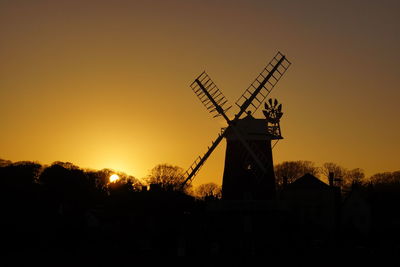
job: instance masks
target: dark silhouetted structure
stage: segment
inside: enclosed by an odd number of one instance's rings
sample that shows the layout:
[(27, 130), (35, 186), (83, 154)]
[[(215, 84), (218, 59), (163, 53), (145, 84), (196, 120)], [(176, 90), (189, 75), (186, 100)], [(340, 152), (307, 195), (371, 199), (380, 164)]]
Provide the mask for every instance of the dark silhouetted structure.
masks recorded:
[(82, 266), (95, 265), (130, 266), (138, 263), (138, 259), (145, 258), (147, 267), (158, 264), (157, 260), (162, 259), (165, 264), (186, 264), (191, 261), (191, 266), (255, 266), (259, 256), (274, 262), (279, 261), (283, 266), (292, 265), (320, 266), (321, 265), (338, 266), (344, 262), (363, 260), (369, 262), (396, 259), (399, 249), (399, 232), (400, 175), (394, 176), (392, 180), (366, 184), (354, 184), (342, 203), (339, 186), (326, 184), (314, 176), (307, 174), (286, 185), (275, 200), (246, 199), (230, 200), (215, 198), (197, 199), (180, 191), (153, 185), (146, 187), (133, 184), (134, 180), (122, 180), (117, 183), (107, 183), (110, 172), (83, 170), (71, 164), (59, 162), (46, 167), (30, 162), (7, 163), (0, 167), (0, 204), (2, 217), (0, 231), (5, 246), (1, 262), (2, 266), (23, 266), (43, 264), (50, 266)]
[[(282, 115), (281, 108), (277, 101), (269, 100), (269, 104), (265, 103), (264, 119), (255, 119), (252, 115), (264, 101), (291, 64), (279, 51), (235, 103), (239, 108), (239, 112), (230, 120), (225, 112), (232, 106), (228, 106), (226, 98), (206, 72), (201, 73), (190, 86), (209, 112), (217, 116), (221, 116), (226, 120), (228, 127), (224, 128), (203, 156), (199, 157), (185, 173), (184, 185), (191, 181), (208, 158), (225, 136), (227, 140), (226, 156), (222, 190), (222, 199), (227, 200), (245, 200), (249, 199), (260, 200), (275, 199), (275, 180), (273, 166), (271, 140), (281, 139), (279, 122)], [(248, 117), (241, 118), (246, 112)]]
[(340, 188), (335, 186), (326, 184), (311, 174), (305, 174), (294, 182), (288, 185), (283, 191), (282, 197), (289, 209), (293, 214), (297, 221), (298, 225), (309, 227), (313, 232), (313, 234), (332, 233), (338, 226), (338, 214), (341, 202)]
[(246, 148), (239, 139), (235, 133), (231, 131), (227, 133), (226, 137), (227, 143), (225, 159), (225, 163), (223, 181), (223, 197), (227, 200), (253, 199), (258, 200), (273, 199), (275, 196), (275, 179), (273, 165), (272, 150), (271, 141), (277, 139), (281, 139), (281, 136), (276, 135), (268, 130), (268, 119), (256, 119), (249, 113), (245, 118), (238, 120), (236, 127), (241, 133), (243, 137), (249, 145), (257, 154), (258, 158), (264, 166), (265, 171), (260, 171), (257, 165), (249, 154)]

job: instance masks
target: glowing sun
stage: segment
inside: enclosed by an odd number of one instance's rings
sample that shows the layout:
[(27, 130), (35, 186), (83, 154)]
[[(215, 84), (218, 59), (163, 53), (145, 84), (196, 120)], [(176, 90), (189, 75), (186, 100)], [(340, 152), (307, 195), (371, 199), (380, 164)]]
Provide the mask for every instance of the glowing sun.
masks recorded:
[(109, 178), (109, 180), (111, 183), (115, 182), (121, 178), (116, 174), (112, 174)]

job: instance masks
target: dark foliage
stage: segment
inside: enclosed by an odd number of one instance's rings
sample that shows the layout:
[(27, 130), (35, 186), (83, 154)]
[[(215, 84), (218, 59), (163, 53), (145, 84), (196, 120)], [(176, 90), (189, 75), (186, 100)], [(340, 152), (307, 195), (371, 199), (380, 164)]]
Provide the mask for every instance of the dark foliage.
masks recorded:
[[(127, 176), (114, 183), (109, 183), (110, 170), (83, 170), (70, 163), (56, 162), (50, 166), (43, 166), (34, 162), (16, 162), (0, 161), (0, 205), (1, 211), (0, 232), (3, 244), (7, 244), (1, 266), (15, 266), (36, 264), (58, 266), (94, 266), (106, 264), (114, 266), (125, 266), (137, 264), (153, 265), (163, 258), (165, 264), (171, 262), (193, 266), (254, 266), (257, 255), (286, 264), (301, 264), (316, 265), (336, 254), (328, 264), (335, 266), (345, 260), (369, 260), (389, 258), (398, 252), (400, 236), (399, 225), (400, 183), (396, 172), (377, 176), (368, 183), (354, 183), (352, 190), (335, 208), (339, 212), (336, 227), (328, 230), (318, 226), (318, 217), (314, 218), (312, 223), (300, 223), (299, 216), (285, 208), (270, 203), (258, 202), (226, 202), (218, 197), (194, 198), (181, 191), (154, 186), (150, 189), (139, 184), (137, 180)], [(360, 200), (371, 214), (371, 227), (364, 233), (351, 220), (341, 224), (340, 210), (348, 209), (350, 204)], [(318, 199), (328, 200), (320, 192), (330, 192), (329, 185), (320, 184), (323, 191), (312, 194), (305, 192), (307, 209), (315, 203), (318, 209), (324, 205)], [(302, 199), (296, 199), (302, 195), (293, 191), (296, 207), (300, 207)], [(184, 256), (175, 261), (170, 256)], [(350, 208), (350, 213), (354, 218), (354, 210)]]

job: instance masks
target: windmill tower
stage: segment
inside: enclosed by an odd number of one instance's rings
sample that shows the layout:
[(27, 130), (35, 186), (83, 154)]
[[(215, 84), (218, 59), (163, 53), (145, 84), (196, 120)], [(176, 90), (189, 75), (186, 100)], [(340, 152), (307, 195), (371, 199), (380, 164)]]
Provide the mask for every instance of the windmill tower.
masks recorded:
[(224, 200), (240, 200), (249, 199), (260, 200), (273, 199), (275, 195), (275, 178), (273, 169), (272, 146), (271, 141), (282, 139), (279, 122), (282, 115), (282, 105), (271, 99), (266, 103), (263, 111), (265, 118), (257, 119), (252, 116), (264, 101), (291, 64), (279, 51), (252, 83), (244, 92), (235, 103), (239, 108), (239, 112), (230, 120), (226, 113), (232, 107), (227, 105), (226, 98), (206, 72), (201, 73), (190, 86), (208, 111), (216, 117), (221, 116), (226, 120), (227, 125), (213, 142), (204, 155), (198, 157), (184, 174), (184, 180), (182, 187), (193, 179), (208, 158), (223, 139), (227, 140), (222, 190)]

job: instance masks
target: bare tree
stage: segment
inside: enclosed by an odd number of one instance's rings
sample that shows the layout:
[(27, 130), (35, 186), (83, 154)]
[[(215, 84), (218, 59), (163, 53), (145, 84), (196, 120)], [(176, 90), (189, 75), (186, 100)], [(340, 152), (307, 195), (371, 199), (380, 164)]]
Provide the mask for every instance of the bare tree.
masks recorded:
[(400, 171), (394, 171), (396, 172), (391, 172), (377, 173), (373, 175), (369, 178), (369, 182), (373, 184), (400, 184)]
[(360, 168), (356, 168), (351, 170), (347, 170), (347, 169), (335, 163), (331, 162), (326, 162), (328, 163), (324, 163), (321, 169), (321, 173), (323, 174), (325, 178), (329, 179), (330, 172), (331, 173), (332, 173), (335, 180), (335, 181), (339, 181), (339, 184), (336, 183), (337, 187), (339, 185), (345, 188), (351, 187), (350, 186), (354, 183), (362, 184), (360, 183), (362, 183), (364, 178), (365, 178), (364, 170)]
[(331, 162), (327, 162), (322, 165), (321, 172), (324, 177), (324, 178), (329, 179), (330, 173), (332, 173), (335, 179), (344, 179), (345, 176), (347, 172), (347, 170), (343, 167), (335, 163)]
[(168, 164), (158, 164), (151, 170), (149, 176), (144, 180), (149, 184), (156, 184), (165, 190), (172, 190), (176, 191), (181, 189), (181, 186), (184, 181), (183, 172), (184, 172), (181, 167), (175, 166)]
[(0, 167), (4, 167), (12, 164), (12, 162), (8, 160), (0, 159)]
[(315, 167), (315, 163), (310, 161), (305, 161), (299, 160), (301, 161), (286, 161), (279, 164), (275, 165), (275, 173), (277, 185), (279, 186), (283, 184), (286, 179), (287, 183), (291, 183), (302, 176), (307, 173), (309, 173), (313, 175), (318, 175), (319, 171), (319, 167)]
[(198, 197), (203, 199), (209, 197), (217, 198), (221, 198), (222, 194), (222, 187), (214, 183), (205, 183), (207, 184), (202, 184), (196, 187), (195, 194)]
[[(134, 176), (128, 175), (126, 173), (109, 169), (104, 169), (100, 171), (102, 172), (101, 173), (106, 176), (103, 178), (107, 184), (105, 185), (109, 193), (121, 193), (125, 192), (126, 193), (134, 191), (139, 191), (141, 188), (143, 184), (137, 179)], [(115, 174), (118, 176), (118, 179), (112, 182), (110, 182), (110, 177)]]
[(364, 169), (356, 168), (348, 171), (347, 171), (343, 178), (344, 178), (344, 181), (343, 181), (345, 185), (357, 184), (361, 184), (363, 181), (365, 177)]

